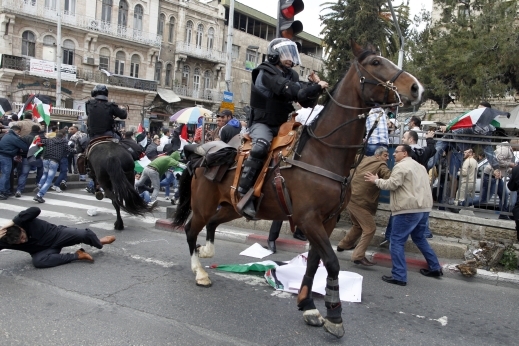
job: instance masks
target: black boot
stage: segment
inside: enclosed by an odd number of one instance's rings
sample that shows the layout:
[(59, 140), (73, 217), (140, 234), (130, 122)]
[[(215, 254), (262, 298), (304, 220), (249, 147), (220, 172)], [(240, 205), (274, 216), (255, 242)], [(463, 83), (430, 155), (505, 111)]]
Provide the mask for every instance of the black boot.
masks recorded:
[[(263, 161), (252, 157), (249, 157), (245, 162), (238, 186), (238, 192), (242, 198), (253, 186), (260, 172), (263, 165)], [(256, 210), (254, 203), (256, 199), (254, 196), (251, 196), (249, 200), (242, 209), (242, 213), (248, 215), (246, 217), (255, 218)]]

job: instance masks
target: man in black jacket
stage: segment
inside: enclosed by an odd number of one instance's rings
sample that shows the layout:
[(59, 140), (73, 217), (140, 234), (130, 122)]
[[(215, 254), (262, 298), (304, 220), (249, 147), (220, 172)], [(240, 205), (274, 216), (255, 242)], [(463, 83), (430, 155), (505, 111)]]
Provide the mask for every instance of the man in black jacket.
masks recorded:
[(7, 134), (3, 136), (0, 142), (0, 200), (6, 200), (11, 192), (11, 187), (10, 178), (12, 167), (14, 157), (21, 154), (23, 152), (28, 150), (28, 144), (19, 136), (21, 129), (18, 125), (13, 125)]
[(402, 143), (411, 146), (412, 150), (412, 158), (423, 166), (427, 169), (427, 165), (430, 158), (434, 156), (436, 152), (434, 140), (433, 139), (434, 135), (434, 131), (429, 131), (425, 136), (427, 147), (421, 147), (418, 143), (419, 137), (417, 131), (410, 130), (405, 132), (402, 138)]
[[(299, 74), (292, 69), (294, 65), (300, 65), (300, 59), (297, 46), (293, 41), (283, 38), (276, 38), (270, 42), (267, 51), (267, 60), (252, 71), (251, 102), (251, 116), (249, 120), (249, 134), (252, 139), (252, 148), (244, 166), (238, 186), (238, 191), (243, 198), (253, 186), (268, 154), (272, 139), (277, 135), (280, 126), (287, 121), (289, 115), (295, 110), (292, 102), (298, 102), (303, 107), (313, 107), (322, 89), (328, 87), (328, 83), (320, 80), (316, 74), (312, 73), (308, 78), (310, 83), (299, 82)], [(254, 204), (255, 197), (251, 195), (243, 209), (243, 213), (250, 218), (254, 218), (256, 212)]]
[(88, 134), (92, 140), (93, 138), (104, 136), (114, 136), (114, 118), (125, 119), (127, 118), (127, 111), (124, 109), (119, 107), (116, 103), (108, 102), (108, 88), (104, 85), (96, 85), (91, 93), (92, 98), (86, 102), (86, 113), (88, 116), (87, 122), (88, 130)]
[[(508, 189), (511, 191), (519, 191), (519, 165), (516, 165), (512, 170), (511, 176), (507, 184)], [(516, 225), (517, 239), (519, 242), (519, 198), (518, 198), (514, 206), (512, 211), (513, 217), (514, 220)]]
[(76, 245), (82, 243), (101, 249), (103, 245), (110, 244), (115, 240), (115, 236), (106, 236), (99, 239), (94, 232), (89, 229), (84, 229), (72, 228), (65, 226), (58, 226), (37, 218), (42, 211), (36, 207), (32, 207), (19, 213), (12, 221), (0, 228), (0, 250), (7, 249), (22, 251), (29, 253), (32, 257), (33, 265), (37, 268), (46, 268), (53, 267), (68, 263), (75, 260), (82, 260), (93, 261), (93, 257), (82, 249), (78, 250), (74, 253), (61, 254), (61, 248)]
[(121, 145), (127, 149), (131, 154), (134, 161), (136, 161), (140, 159), (141, 155), (144, 151), (142, 147), (132, 138), (134, 132), (128, 131), (124, 133), (124, 139), (120, 140)]

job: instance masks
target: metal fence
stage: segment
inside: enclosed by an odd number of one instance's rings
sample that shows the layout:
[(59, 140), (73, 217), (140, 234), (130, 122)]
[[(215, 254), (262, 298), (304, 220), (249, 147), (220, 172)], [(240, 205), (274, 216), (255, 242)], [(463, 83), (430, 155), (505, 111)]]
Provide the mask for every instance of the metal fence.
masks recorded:
[[(517, 192), (508, 190), (507, 186), (511, 173), (511, 166), (519, 162), (519, 145), (509, 144), (519, 139), (514, 137), (486, 136), (470, 134), (445, 134), (437, 131), (433, 140), (437, 151), (434, 158), (429, 161), (428, 169), (435, 208), (446, 210), (456, 213), (463, 209), (484, 213), (482, 216), (497, 213), (502, 219), (512, 215), (511, 212), (517, 200)], [(388, 166), (392, 169), (395, 163), (392, 153), (401, 141), (401, 134), (391, 135), (389, 148), (390, 156)], [(463, 152), (472, 148), (477, 164), (468, 170), (461, 171), (465, 160)], [(389, 193), (382, 192), (381, 203), (389, 203)], [(426, 147), (425, 139), (419, 139), (419, 145)], [(473, 179), (466, 173), (474, 173)], [(424, 132), (418, 135), (423, 136)]]

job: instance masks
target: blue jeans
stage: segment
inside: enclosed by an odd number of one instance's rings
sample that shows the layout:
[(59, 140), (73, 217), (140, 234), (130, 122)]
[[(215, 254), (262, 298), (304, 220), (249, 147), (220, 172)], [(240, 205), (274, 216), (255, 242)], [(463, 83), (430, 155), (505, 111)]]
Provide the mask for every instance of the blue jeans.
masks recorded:
[(12, 168), (13, 158), (2, 154), (0, 154), (0, 193), (2, 194), (6, 194), (6, 195), (10, 193), (10, 176)]
[(143, 192), (139, 194), (142, 199), (143, 197), (143, 200), (147, 203), (149, 203), (151, 200), (150, 193), (147, 191), (143, 191)]
[(57, 179), (55, 180), (54, 185), (54, 186), (59, 187), (59, 186), (62, 180), (67, 181), (68, 165), (68, 157), (65, 157), (60, 160), (59, 167), (60, 173)]
[(22, 158), (22, 163), (18, 165), (19, 171), (18, 183), (16, 191), (22, 192), (24, 191), (28, 175), (31, 167), (30, 166), (28, 162), (28, 160), (25, 156), (25, 158)]
[(482, 186), (480, 191), (480, 195), (474, 199), (472, 203), (468, 205), (473, 205), (481, 207), (480, 203), (487, 203), (489, 197), (491, 197), (496, 191), (496, 182), (497, 184), (497, 192), (499, 199), (499, 210), (504, 211), (508, 211), (508, 192), (504, 185), (503, 179), (496, 179), (493, 175), (490, 181), (490, 191), (489, 188), (489, 174), (483, 174), (483, 179)]
[(395, 215), (393, 219), (393, 230), (390, 241), (390, 252), (393, 265), (392, 270), (392, 274), (393, 278), (400, 281), (407, 282), (407, 269), (405, 257), (404, 247), (407, 240), (410, 235), (413, 242), (422, 253), (426, 260), (431, 271), (439, 270), (441, 268), (437, 257), (425, 237), (425, 231), (429, 212), (424, 212), (420, 213), (412, 213)]
[(44, 172), (41, 179), (39, 183), (40, 189), (37, 195), (41, 197), (43, 197), (50, 187), (52, 185), (52, 181), (56, 174), (59, 166), (59, 163), (55, 161), (51, 160), (44, 160), (43, 163)]
[[(174, 175), (172, 171), (168, 170), (165, 175), (165, 178), (160, 182), (160, 186), (165, 188), (165, 196), (168, 197), (170, 196), (170, 185), (173, 184), (173, 187), (176, 188), (178, 184), (177, 180)], [(174, 197), (176, 200), (178, 197), (179, 193), (177, 192)]]
[[(385, 235), (385, 240), (386, 240), (390, 241), (393, 225), (393, 215), (390, 215), (390, 217), (388, 221), (388, 224), (386, 228)], [(432, 234), (429, 227), (429, 217), (428, 219), (427, 217), (426, 228), (424, 235), (427, 238), (432, 238)]]

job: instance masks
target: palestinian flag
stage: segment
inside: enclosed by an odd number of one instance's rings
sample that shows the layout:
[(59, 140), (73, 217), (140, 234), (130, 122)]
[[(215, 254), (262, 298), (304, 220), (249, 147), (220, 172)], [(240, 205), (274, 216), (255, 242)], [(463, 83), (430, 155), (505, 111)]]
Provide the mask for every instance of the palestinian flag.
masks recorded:
[(146, 131), (142, 124), (139, 124), (136, 137), (136, 141), (144, 148), (146, 146), (147, 142)]
[(20, 110), (18, 114), (19, 119), (22, 119), (23, 113), (26, 111), (32, 110), (33, 108), (33, 99), (35, 98), (35, 94), (31, 94), (26, 101), (24, 105)]
[(36, 159), (40, 153), (44, 150), (41, 143), (41, 139), (39, 136), (35, 136), (34, 140), (33, 141), (28, 150), (27, 157), (28, 159), (34, 156)]
[(35, 96), (33, 100), (34, 105), (33, 110), (33, 118), (37, 120), (39, 122), (44, 122), (48, 126), (50, 123), (50, 117), (52, 105), (44, 103), (39, 99)]
[(146, 155), (140, 159), (141, 160), (135, 161), (135, 164), (134, 168), (135, 172), (142, 173), (143, 169), (151, 162)]
[(3, 117), (7, 112), (12, 111), (12, 108), (8, 100), (4, 98), (0, 98), (0, 117)]

